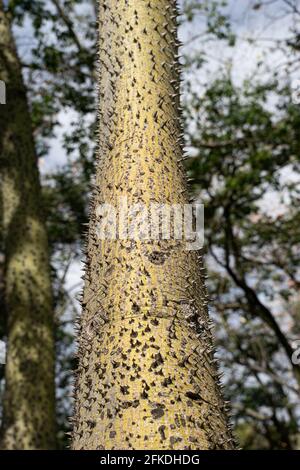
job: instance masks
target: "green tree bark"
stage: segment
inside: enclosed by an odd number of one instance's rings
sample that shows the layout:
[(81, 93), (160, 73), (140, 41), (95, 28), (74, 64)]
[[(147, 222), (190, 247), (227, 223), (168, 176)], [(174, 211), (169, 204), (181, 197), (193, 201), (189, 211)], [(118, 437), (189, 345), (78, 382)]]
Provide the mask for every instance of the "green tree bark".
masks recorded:
[(181, 130), (179, 115), (179, 81), (176, 30), (176, 2), (172, 0), (101, 0), (100, 5), (100, 82), (100, 147), (88, 239), (86, 273), (79, 341), (79, 366), (76, 387), (76, 405), (74, 421), (73, 449), (232, 449), (233, 443), (218, 383), (218, 376), (214, 363), (201, 256), (197, 251), (186, 251), (184, 242), (173, 239), (152, 241), (132, 240), (100, 241), (97, 235), (97, 208), (105, 202), (117, 208), (122, 196), (127, 196), (129, 206), (139, 202), (147, 206), (151, 203), (187, 204), (185, 175), (179, 163), (182, 157)]
[(13, 38), (9, 18), (0, 0), (0, 79), (6, 83), (7, 102), (0, 106), (0, 159), (3, 241), (5, 257), (4, 277), (5, 281), (5, 304), (7, 316), (8, 353), (5, 374), (6, 386), (3, 415), (1, 447), (5, 449), (46, 449), (53, 448), (55, 444), (54, 336), (53, 331), (53, 312), (47, 237), (40, 206), (41, 196), (39, 177), (26, 94), (22, 78), (21, 69)]

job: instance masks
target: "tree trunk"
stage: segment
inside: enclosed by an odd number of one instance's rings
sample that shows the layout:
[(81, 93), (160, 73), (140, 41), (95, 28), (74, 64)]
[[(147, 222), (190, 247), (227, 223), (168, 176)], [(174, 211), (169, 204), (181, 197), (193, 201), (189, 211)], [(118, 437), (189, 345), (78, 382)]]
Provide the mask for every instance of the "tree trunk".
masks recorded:
[(8, 352), (5, 372), (6, 386), (3, 415), (1, 447), (5, 449), (46, 449), (53, 448), (55, 443), (55, 409), (53, 312), (49, 262), (46, 230), (41, 216), (40, 203), (41, 195), (38, 171), (26, 94), (22, 78), (21, 69), (10, 27), (9, 19), (0, 0), (0, 79), (6, 83), (6, 104), (0, 106), (0, 131), (1, 187), (3, 239), (5, 259), (4, 273), (5, 285), (5, 304), (7, 319)]
[(118, 208), (121, 196), (128, 196), (128, 205), (158, 203), (182, 205), (187, 202), (185, 175), (178, 161), (182, 158), (181, 133), (179, 114), (179, 81), (176, 30), (176, 1), (130, 0), (101, 0), (100, 6), (100, 147), (88, 239), (86, 272), (79, 340), (79, 366), (77, 379), (73, 442), (73, 449), (229, 449), (233, 447), (223, 402), (219, 390), (217, 374), (212, 355), (212, 342), (207, 311), (207, 299), (199, 251), (186, 251), (185, 242), (178, 240), (100, 240), (96, 233), (99, 221), (97, 208), (104, 202)]

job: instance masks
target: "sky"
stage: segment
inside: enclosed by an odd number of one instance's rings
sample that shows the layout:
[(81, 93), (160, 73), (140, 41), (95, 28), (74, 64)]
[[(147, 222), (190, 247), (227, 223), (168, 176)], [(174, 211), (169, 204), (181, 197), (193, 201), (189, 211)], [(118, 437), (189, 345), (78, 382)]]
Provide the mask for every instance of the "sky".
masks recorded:
[[(213, 78), (221, 68), (230, 68), (234, 82), (239, 86), (246, 79), (251, 78), (257, 71), (257, 65), (262, 61), (266, 71), (268, 67), (273, 70), (285, 61), (285, 49), (281, 50), (276, 42), (290, 37), (290, 30), (292, 26), (292, 18), (288, 11), (284, 0), (266, 0), (267, 6), (263, 6), (258, 9), (252, 8), (261, 2), (250, 0), (229, 0), (227, 7), (223, 9), (224, 13), (229, 16), (232, 30), (236, 37), (235, 47), (229, 47), (226, 43), (218, 40), (207, 44), (207, 64), (202, 71), (205, 79)], [(189, 43), (184, 48), (186, 52), (199, 50), (201, 38), (190, 43), (190, 39), (203, 30), (204, 23), (201, 18), (194, 22), (192, 29), (189, 24), (181, 29), (180, 34), (183, 44)]]

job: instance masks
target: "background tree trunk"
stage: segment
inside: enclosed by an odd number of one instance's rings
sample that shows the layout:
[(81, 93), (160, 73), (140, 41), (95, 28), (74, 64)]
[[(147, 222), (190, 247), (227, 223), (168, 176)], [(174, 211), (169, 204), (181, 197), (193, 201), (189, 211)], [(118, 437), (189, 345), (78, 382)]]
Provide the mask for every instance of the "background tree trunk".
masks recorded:
[(87, 248), (87, 263), (80, 336), (79, 356), (80, 360), (76, 389), (76, 404), (73, 448), (78, 449), (229, 449), (233, 447), (223, 402), (219, 392), (217, 373), (213, 362), (212, 341), (207, 310), (207, 298), (199, 252), (185, 250), (185, 242), (176, 240), (138, 241), (126, 240), (100, 241), (97, 235), (97, 207), (105, 202), (117, 207), (121, 196), (127, 196), (129, 206), (139, 203), (187, 204), (184, 172), (178, 162), (182, 158), (181, 131), (179, 115), (179, 81), (176, 30), (176, 2), (169, 1), (102, 0), (100, 4), (100, 148)]
[(4, 403), (3, 433), (1, 447), (8, 449), (46, 449), (53, 448), (55, 444), (55, 409), (53, 312), (47, 239), (45, 227), (41, 217), (39, 176), (25, 89), (23, 83), (20, 65), (10, 27), (8, 15), (4, 10), (2, 0), (0, 4), (0, 79), (6, 83), (7, 105), (1, 105), (0, 123), (1, 187), (3, 239), (5, 258), (4, 274), (5, 286), (5, 303), (7, 315), (8, 352), (5, 375), (6, 381), (6, 389)]

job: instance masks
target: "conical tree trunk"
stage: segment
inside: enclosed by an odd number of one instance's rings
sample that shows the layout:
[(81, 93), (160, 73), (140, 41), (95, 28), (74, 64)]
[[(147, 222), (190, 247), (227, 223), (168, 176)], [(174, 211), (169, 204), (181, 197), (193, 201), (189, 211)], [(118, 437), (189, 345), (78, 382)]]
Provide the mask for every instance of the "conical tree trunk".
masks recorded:
[(76, 386), (76, 404), (73, 449), (229, 449), (233, 446), (212, 355), (212, 342), (207, 311), (207, 300), (199, 251), (186, 251), (186, 243), (176, 240), (99, 240), (97, 233), (99, 225), (98, 209), (104, 202), (118, 208), (121, 197), (128, 196), (128, 205), (158, 203), (182, 205), (187, 202), (185, 176), (179, 161), (182, 157), (181, 132), (178, 107), (179, 81), (176, 36), (176, 6), (173, 0), (101, 0), (100, 5), (100, 147), (88, 239), (86, 273), (79, 343), (79, 367)]
[(0, 0), (0, 79), (6, 83), (6, 104), (0, 106), (0, 165), (3, 239), (5, 258), (4, 276), (5, 282), (5, 304), (7, 319), (8, 350), (5, 374), (6, 384), (3, 416), (1, 447), (7, 449), (46, 449), (54, 447), (55, 439), (54, 347), (52, 298), (46, 229), (41, 216), (39, 178), (25, 89), (23, 84), (20, 65), (10, 27), (8, 16)]

